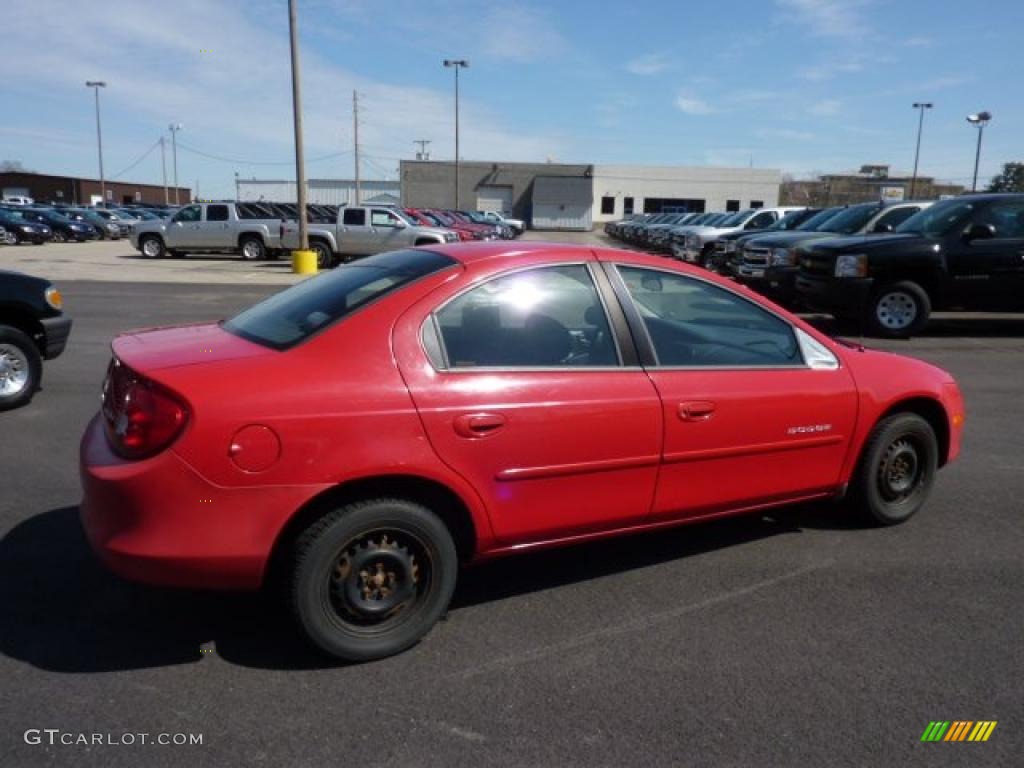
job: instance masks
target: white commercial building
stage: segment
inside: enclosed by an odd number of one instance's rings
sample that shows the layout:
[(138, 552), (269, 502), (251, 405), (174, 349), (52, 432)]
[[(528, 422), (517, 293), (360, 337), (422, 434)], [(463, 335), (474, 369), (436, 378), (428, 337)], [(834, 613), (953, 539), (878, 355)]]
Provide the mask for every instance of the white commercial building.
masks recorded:
[[(297, 202), (297, 189), (295, 181), (281, 180), (248, 179), (238, 178), (236, 182), (236, 198), (243, 201)], [(340, 205), (356, 203), (356, 185), (354, 180), (346, 179), (307, 179), (307, 201), (313, 204)], [(400, 185), (398, 181), (364, 180), (360, 182), (360, 202), (397, 204), (400, 199)]]
[(726, 211), (757, 207), (777, 206), (782, 172), (776, 169), (697, 166), (663, 166), (593, 165), (593, 222), (597, 223), (619, 219), (634, 213), (654, 213), (666, 211)]

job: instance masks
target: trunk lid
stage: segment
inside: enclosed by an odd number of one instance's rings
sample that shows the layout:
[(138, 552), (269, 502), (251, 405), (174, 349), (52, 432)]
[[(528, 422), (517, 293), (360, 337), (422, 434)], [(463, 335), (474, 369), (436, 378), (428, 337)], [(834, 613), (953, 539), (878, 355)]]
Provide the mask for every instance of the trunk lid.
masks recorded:
[(226, 331), (216, 323), (197, 324), (150, 328), (128, 332), (115, 338), (112, 345), (115, 355), (124, 363), (141, 373), (185, 366), (273, 354), (272, 350), (241, 338)]

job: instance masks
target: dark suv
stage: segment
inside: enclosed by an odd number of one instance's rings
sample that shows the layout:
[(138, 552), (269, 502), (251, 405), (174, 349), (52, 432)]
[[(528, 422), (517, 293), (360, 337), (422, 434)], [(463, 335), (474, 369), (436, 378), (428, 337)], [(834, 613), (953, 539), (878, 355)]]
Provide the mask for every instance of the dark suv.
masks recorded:
[(14, 272), (0, 270), (0, 411), (23, 405), (30, 401), (40, 385), (42, 373), (42, 360), (55, 358), (63, 352), (73, 321), (63, 313), (61, 293), (48, 280)]
[(807, 306), (828, 311), (839, 317), (862, 317), (869, 331), (882, 336), (907, 336), (924, 328), (934, 309), (958, 309), (998, 311), (1024, 311), (1024, 194), (982, 194), (941, 201), (911, 217), (890, 234), (871, 237), (846, 237), (810, 245), (798, 251), (799, 270), (796, 286), (799, 297)]

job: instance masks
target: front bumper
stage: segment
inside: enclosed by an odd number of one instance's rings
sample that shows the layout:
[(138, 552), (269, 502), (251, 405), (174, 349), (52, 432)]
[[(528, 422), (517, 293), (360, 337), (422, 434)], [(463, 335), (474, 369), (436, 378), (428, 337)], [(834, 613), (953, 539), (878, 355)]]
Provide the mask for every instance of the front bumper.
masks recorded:
[(873, 286), (873, 278), (840, 278), (808, 275), (798, 271), (795, 280), (796, 297), (809, 308), (829, 312), (852, 313), (862, 311)]
[(327, 486), (263, 486), (223, 487), (209, 482), (171, 449), (145, 460), (129, 461), (114, 455), (106, 438), (101, 417), (97, 414), (86, 428), (80, 447), (80, 475), (84, 493), (79, 513), (88, 541), (101, 562), (117, 575), (133, 581), (177, 587), (254, 590), (260, 588), (272, 550), (287, 520), (307, 501)]
[(754, 266), (741, 262), (736, 267), (734, 275), (737, 281), (764, 295), (779, 301), (790, 301), (796, 296), (795, 283), (798, 269), (794, 267), (772, 267)]
[(43, 355), (45, 359), (53, 359), (59, 356), (64, 350), (71, 331), (72, 319), (64, 314), (56, 317), (40, 319), (44, 334)]

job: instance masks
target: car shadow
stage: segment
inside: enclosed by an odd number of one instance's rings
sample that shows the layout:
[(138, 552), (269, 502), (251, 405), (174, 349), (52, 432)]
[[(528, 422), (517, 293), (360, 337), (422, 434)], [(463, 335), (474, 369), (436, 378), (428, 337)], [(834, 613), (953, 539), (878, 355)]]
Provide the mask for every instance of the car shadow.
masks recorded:
[[(129, 583), (105, 571), (90, 551), (79, 522), (77, 507), (63, 507), (26, 519), (0, 539), (0, 617), (0, 653), (49, 671), (68, 673), (98, 673), (186, 664), (201, 661), (211, 649), (229, 663), (260, 669), (297, 670), (344, 666), (307, 645), (294, 628), (276, 595), (169, 589)], [(633, 570), (808, 529), (841, 529), (852, 526), (833, 504), (817, 504), (716, 521), (515, 556), (470, 566), (471, 578), (461, 578), (448, 615), (471, 606)]]

